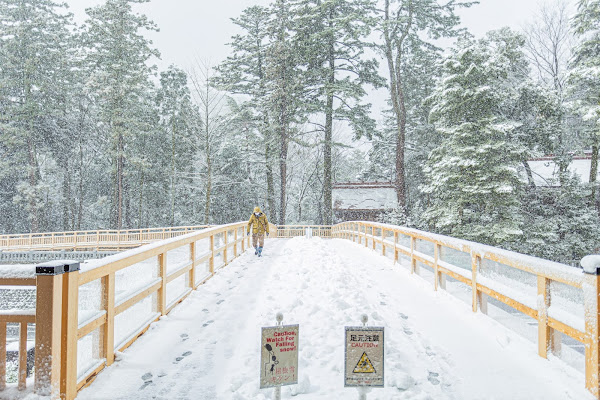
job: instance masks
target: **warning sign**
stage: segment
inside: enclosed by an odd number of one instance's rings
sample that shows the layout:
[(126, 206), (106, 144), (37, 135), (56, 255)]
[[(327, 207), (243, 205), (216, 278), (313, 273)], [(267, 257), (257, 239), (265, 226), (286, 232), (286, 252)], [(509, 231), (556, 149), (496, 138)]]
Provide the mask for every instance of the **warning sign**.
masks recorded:
[(345, 342), (346, 346), (345, 361), (345, 386), (359, 386), (384, 387), (384, 327), (345, 327)]
[(265, 388), (295, 384), (298, 384), (298, 341), (299, 325), (290, 325), (286, 326), (263, 327), (261, 338), (261, 354), (260, 389)]
[(376, 372), (373, 366), (366, 353), (365, 351), (354, 369), (353, 373), (374, 373)]

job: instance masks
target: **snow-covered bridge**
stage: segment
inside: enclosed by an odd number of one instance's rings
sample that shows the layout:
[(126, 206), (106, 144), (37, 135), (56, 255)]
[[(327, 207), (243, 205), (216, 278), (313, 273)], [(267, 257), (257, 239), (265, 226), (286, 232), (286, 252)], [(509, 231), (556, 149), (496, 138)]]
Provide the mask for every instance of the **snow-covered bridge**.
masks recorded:
[[(51, 393), (77, 399), (268, 399), (271, 393), (259, 389), (260, 326), (274, 325), (274, 314), (282, 312), (287, 323), (300, 325), (299, 384), (284, 389), (283, 398), (295, 395), (308, 399), (353, 398), (356, 390), (343, 387), (343, 326), (358, 325), (361, 314), (368, 314), (371, 325), (386, 326), (385, 389), (373, 389), (368, 398), (377, 399), (598, 399), (598, 276), (578, 269), (477, 244), (400, 227), (353, 221), (331, 227), (311, 227), (309, 238), (305, 227), (278, 227), (278, 238), (267, 240), (264, 258), (257, 258), (249, 251), (243, 223), (209, 228), (139, 247), (104, 259), (83, 263), (79, 271), (56, 264), (56, 275), (34, 275), (30, 268), (17, 275), (3, 270), (0, 285), (37, 285), (37, 311), (0, 314), (0, 326), (9, 322), (36, 323), (36, 375), (33, 382), (38, 394)], [(28, 393), (9, 386), (0, 394), (0, 398), (22, 398)], [(26, 387), (25, 373), (20, 374), (20, 388)], [(0, 330), (0, 345), (6, 341)], [(21, 348), (28, 342), (21, 337)]]

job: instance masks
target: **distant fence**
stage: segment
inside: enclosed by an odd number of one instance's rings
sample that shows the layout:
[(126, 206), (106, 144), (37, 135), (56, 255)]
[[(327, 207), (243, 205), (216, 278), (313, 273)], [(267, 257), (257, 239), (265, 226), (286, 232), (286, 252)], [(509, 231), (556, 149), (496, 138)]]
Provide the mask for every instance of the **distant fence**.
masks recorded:
[(446, 288), (446, 277), (450, 277), (470, 287), (472, 294), (472, 310), (487, 313), (487, 295), (536, 320), (538, 328), (538, 354), (546, 359), (549, 352), (560, 352), (560, 332), (585, 345), (585, 373), (586, 387), (596, 398), (600, 398), (600, 322), (599, 318), (600, 300), (600, 280), (598, 275), (587, 274), (578, 268), (471, 242), (402, 227), (366, 222), (346, 222), (334, 226), (332, 236), (350, 240), (372, 249), (398, 262), (402, 259), (409, 263), (411, 273), (418, 272), (420, 267), (429, 268), (433, 273), (433, 286), (435, 290)]
[(115, 254), (115, 251), (0, 251), (0, 263), (30, 263), (43, 262), (53, 260), (63, 260), (65, 259), (81, 261), (102, 258)]
[(64, 250), (69, 250), (73, 251), (82, 250), (111, 251), (120, 251), (137, 247), (141, 245), (182, 235), (193, 231), (197, 231), (209, 227), (207, 224), (197, 226), (189, 226), (141, 229), (133, 230), (106, 230), (38, 233), (20, 234), (0, 235), (0, 251), (24, 251), (47, 250), (55, 251)]
[(306, 236), (327, 238), (331, 238), (332, 232), (332, 226), (314, 225), (285, 225), (281, 226), (277, 226), (277, 238), (289, 238), (293, 237)]

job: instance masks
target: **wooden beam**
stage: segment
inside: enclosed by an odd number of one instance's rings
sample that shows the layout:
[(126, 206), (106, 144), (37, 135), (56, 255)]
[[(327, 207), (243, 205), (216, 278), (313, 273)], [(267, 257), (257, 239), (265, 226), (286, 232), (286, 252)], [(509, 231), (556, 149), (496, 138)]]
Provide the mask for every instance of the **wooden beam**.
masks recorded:
[(61, 396), (68, 400), (75, 399), (77, 392), (77, 359), (78, 337), (78, 327), (79, 279), (79, 267), (77, 270), (63, 274), (62, 316), (61, 359)]
[(106, 323), (107, 319), (106, 313), (103, 314), (86, 324), (79, 328), (78, 329), (77, 337), (80, 339), (86, 336), (94, 331)]
[(551, 335), (550, 328), (548, 324), (548, 309), (550, 306), (550, 280), (542, 276), (538, 276), (537, 279), (538, 313), (538, 353), (540, 357), (547, 358), (551, 343)]
[(6, 362), (7, 354), (6, 350), (7, 338), (7, 327), (6, 322), (0, 321), (0, 391), (4, 390), (6, 386)]
[(167, 273), (167, 253), (161, 253), (158, 257), (158, 276), (162, 281), (161, 286), (158, 291), (158, 312), (163, 316), (167, 314), (166, 309), (166, 294), (168, 278)]
[(114, 359), (114, 330), (115, 308), (115, 274), (112, 273), (102, 279), (103, 305), (104, 309), (106, 312), (106, 322), (103, 326), (102, 335), (103, 353), (107, 366), (113, 365)]
[(19, 330), (20, 334), (19, 343), (19, 352), (18, 375), (18, 390), (26, 390), (27, 368), (27, 322), (21, 322)]
[(118, 315), (130, 308), (150, 295), (160, 290), (164, 282), (160, 281), (151, 286), (147, 288), (135, 295), (120, 303), (114, 307), (114, 314)]
[(584, 273), (584, 280), (586, 284), (583, 286), (584, 290), (584, 306), (585, 326), (587, 341), (585, 348), (585, 377), (586, 387), (596, 398), (600, 398), (600, 276), (596, 274)]

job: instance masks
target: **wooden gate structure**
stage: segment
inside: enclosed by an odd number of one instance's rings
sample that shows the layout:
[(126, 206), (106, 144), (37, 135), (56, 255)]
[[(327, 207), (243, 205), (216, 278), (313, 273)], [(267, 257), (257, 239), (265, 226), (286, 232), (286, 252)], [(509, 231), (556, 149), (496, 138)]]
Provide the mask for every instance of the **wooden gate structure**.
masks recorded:
[[(26, 387), (27, 324), (36, 324), (34, 388), (37, 394), (72, 400), (80, 389), (90, 384), (99, 372), (114, 362), (115, 352), (125, 350), (161, 316), (167, 314), (194, 290), (248, 248), (250, 244), (245, 222), (207, 228), (186, 233), (172, 227), (164, 231), (182, 232), (177, 236), (158, 241), (80, 266), (77, 262), (54, 262), (38, 266), (36, 272), (10, 274), (0, 269), (0, 285), (35, 287), (37, 292), (36, 310), (0, 312), (0, 349), (6, 347), (6, 323), (20, 324), (18, 388)], [(446, 289), (446, 278), (465, 284), (471, 290), (472, 311), (487, 313), (487, 298), (491, 297), (536, 320), (538, 328), (538, 354), (546, 359), (551, 352), (559, 353), (561, 333), (585, 344), (585, 382), (587, 389), (600, 400), (600, 325), (599, 321), (600, 281), (597, 273), (585, 273), (577, 268), (484, 245), (403, 227), (367, 222), (354, 221), (331, 226), (271, 226), (271, 231), (278, 239), (305, 236), (345, 239), (355, 242), (408, 267), (413, 274), (427, 268), (431, 273), (433, 290)], [(6, 386), (6, 352), (0, 350), (0, 391)], [(124, 326), (123, 321), (128, 311), (143, 315), (143, 319), (134, 326)], [(85, 365), (78, 365), (78, 351), (90, 351), (92, 361)], [(145, 278), (134, 284), (125, 278), (128, 271)], [(85, 298), (94, 298), (93, 304), (85, 304)]]

